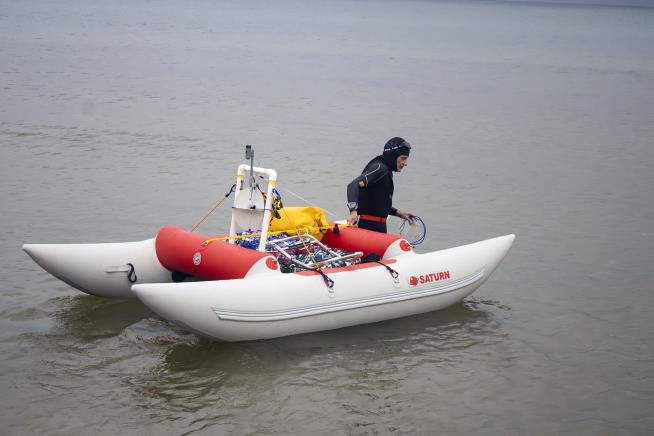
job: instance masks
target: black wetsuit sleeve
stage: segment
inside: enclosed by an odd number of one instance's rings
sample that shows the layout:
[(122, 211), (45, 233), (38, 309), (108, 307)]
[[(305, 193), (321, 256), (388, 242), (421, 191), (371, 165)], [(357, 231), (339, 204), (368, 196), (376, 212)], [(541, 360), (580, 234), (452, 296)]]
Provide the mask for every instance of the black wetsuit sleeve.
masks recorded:
[(398, 210), (394, 207), (391, 207), (390, 211), (389, 212), (390, 215), (393, 216), (397, 216), (397, 214)]
[(389, 172), (389, 168), (379, 162), (372, 161), (365, 169), (362, 174), (354, 179), (347, 187), (347, 192), (348, 210), (353, 211), (358, 209), (359, 196), (360, 190), (366, 189), (369, 186), (373, 185), (382, 179)]
[(347, 205), (350, 212), (354, 211), (358, 209), (359, 193), (359, 188), (357, 180), (359, 178), (355, 178), (347, 187)]

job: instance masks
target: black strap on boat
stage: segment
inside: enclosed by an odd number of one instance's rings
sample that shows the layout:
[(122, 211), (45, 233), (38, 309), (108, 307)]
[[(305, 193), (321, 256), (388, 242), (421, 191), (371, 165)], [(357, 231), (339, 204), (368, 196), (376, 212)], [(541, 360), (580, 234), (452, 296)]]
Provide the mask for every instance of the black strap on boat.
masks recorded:
[(127, 263), (127, 264), (130, 268), (130, 269), (127, 273), (127, 277), (129, 282), (131, 283), (135, 283), (137, 280), (137, 276), (135, 272), (135, 268), (133, 264), (131, 263)]
[(334, 281), (325, 273), (319, 268), (308, 268), (304, 267), (298, 263), (294, 262), (292, 263), (302, 270), (309, 271), (318, 272), (322, 277), (325, 284), (330, 290), (333, 289), (334, 283)]
[(321, 269), (317, 269), (316, 271), (319, 272), (322, 277), (325, 284), (329, 289), (333, 289), (334, 285), (334, 281), (324, 273)]
[(385, 267), (390, 274), (394, 280), (394, 281), (398, 281), (399, 273), (395, 270), (380, 261), (372, 261), (379, 264)]

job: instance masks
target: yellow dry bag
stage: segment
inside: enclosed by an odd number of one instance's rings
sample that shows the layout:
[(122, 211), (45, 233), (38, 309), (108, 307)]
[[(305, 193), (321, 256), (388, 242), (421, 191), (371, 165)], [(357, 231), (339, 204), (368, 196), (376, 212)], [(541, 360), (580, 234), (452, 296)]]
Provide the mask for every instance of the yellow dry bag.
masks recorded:
[(279, 210), (280, 219), (273, 217), (270, 223), (270, 231), (283, 231), (292, 234), (297, 234), (297, 232), (307, 232), (320, 241), (328, 225), (326, 217), (322, 208), (311, 206), (306, 207), (285, 207)]

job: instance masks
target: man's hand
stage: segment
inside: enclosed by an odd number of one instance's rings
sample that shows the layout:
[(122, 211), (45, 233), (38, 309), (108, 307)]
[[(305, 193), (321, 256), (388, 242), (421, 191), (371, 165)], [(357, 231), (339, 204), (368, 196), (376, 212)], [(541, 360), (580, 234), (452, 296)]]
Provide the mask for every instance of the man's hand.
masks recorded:
[(416, 217), (417, 216), (410, 212), (399, 211), (398, 209), (397, 214), (397, 216), (403, 219), (408, 220), (410, 224), (413, 224), (414, 222)]
[(356, 226), (358, 222), (359, 218), (359, 216), (356, 210), (353, 210), (347, 219), (347, 224), (350, 226)]

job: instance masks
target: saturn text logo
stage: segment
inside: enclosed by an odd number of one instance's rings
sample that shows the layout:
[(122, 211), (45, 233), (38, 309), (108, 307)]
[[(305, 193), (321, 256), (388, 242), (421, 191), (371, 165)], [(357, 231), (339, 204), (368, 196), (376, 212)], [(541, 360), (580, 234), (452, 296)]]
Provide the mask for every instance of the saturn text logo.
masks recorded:
[(421, 284), (432, 282), (445, 280), (450, 279), (451, 275), (449, 270), (443, 271), (417, 276), (411, 276), (409, 282), (410, 286), (415, 286)]

